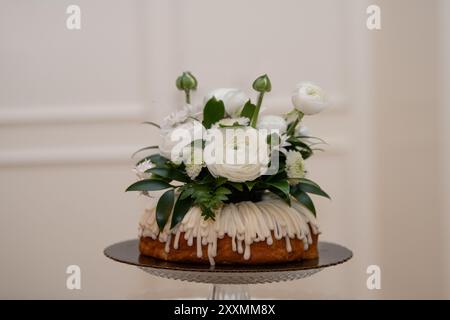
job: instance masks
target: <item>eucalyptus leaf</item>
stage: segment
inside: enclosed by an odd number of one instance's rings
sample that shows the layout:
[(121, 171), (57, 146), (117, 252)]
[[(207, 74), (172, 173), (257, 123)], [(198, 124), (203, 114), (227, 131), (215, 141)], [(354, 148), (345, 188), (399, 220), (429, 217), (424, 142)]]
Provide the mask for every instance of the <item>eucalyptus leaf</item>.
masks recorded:
[(135, 182), (126, 189), (126, 191), (155, 191), (162, 190), (173, 187), (173, 186), (166, 182), (158, 179), (146, 179)]
[(160, 197), (160, 198), (157, 204), (156, 209), (156, 218), (158, 226), (161, 231), (163, 230), (168, 220), (172, 210), (174, 203), (174, 190), (172, 189), (167, 191)]
[(203, 111), (203, 124), (206, 129), (210, 129), (212, 125), (220, 120), (224, 117), (225, 113), (225, 109), (223, 101), (219, 100), (218, 100), (214, 97), (212, 97), (206, 104)]

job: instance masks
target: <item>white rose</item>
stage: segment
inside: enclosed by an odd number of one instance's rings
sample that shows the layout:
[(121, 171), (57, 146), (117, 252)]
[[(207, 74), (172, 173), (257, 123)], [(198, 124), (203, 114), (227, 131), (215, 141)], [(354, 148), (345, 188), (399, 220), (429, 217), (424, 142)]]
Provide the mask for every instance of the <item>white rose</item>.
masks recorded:
[[(258, 139), (258, 131), (250, 127), (242, 129), (212, 129), (208, 131), (209, 135), (221, 135), (222, 140), (218, 141), (210, 142), (205, 148), (204, 158), (208, 169), (213, 176), (218, 177), (224, 177), (233, 182), (242, 182), (254, 180), (266, 172), (269, 158), (265, 152), (261, 157), (259, 145), (259, 142), (252, 139)], [(233, 130), (231, 136), (229, 130)], [(219, 158), (220, 151), (222, 156)]]
[(225, 110), (228, 115), (232, 117), (238, 117), (240, 114), (245, 104), (250, 98), (241, 90), (232, 88), (221, 88), (213, 91), (208, 94), (205, 98), (205, 103), (214, 96), (218, 100), (222, 100), (224, 104)]
[(202, 139), (204, 131), (204, 127), (199, 121), (193, 120), (189, 120), (179, 125), (174, 128), (165, 131), (161, 131), (161, 142), (159, 146), (159, 151), (161, 155), (167, 158), (176, 163), (178, 163), (182, 160), (183, 150), (184, 147), (192, 142), (192, 141)]
[(259, 129), (274, 130), (278, 130), (280, 134), (282, 134), (286, 132), (287, 128), (287, 123), (285, 119), (283, 117), (275, 115), (265, 115), (258, 121), (257, 128)]
[(297, 85), (297, 86), (292, 96), (292, 102), (296, 109), (306, 115), (312, 115), (320, 112), (325, 109), (328, 105), (327, 99), (325, 93), (321, 88), (314, 84), (308, 82), (304, 82)]

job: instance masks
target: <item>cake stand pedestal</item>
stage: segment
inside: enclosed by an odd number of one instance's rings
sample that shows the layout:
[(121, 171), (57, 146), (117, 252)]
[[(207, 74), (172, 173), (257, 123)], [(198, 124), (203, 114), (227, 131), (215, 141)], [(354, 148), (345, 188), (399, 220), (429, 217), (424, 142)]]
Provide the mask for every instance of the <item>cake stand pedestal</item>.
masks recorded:
[(243, 300), (250, 299), (248, 285), (293, 280), (305, 278), (325, 269), (348, 261), (352, 256), (352, 252), (348, 249), (337, 244), (326, 242), (319, 242), (319, 259), (268, 265), (219, 265), (213, 266), (197, 264), (188, 264), (168, 262), (141, 255), (138, 248), (139, 240), (135, 239), (121, 242), (111, 245), (104, 250), (104, 254), (109, 258), (115, 261), (135, 266), (152, 275), (165, 278), (186, 281), (212, 284), (213, 288), (209, 298), (215, 300)]

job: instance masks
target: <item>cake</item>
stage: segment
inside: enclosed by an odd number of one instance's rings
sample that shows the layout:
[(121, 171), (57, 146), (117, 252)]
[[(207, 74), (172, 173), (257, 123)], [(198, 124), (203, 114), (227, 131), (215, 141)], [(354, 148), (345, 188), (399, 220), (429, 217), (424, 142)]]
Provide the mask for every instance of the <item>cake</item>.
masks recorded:
[(324, 143), (321, 139), (310, 136), (302, 122), (303, 117), (323, 111), (327, 104), (326, 98), (321, 88), (309, 82), (298, 84), (292, 96), (293, 110), (284, 115), (260, 115), (264, 95), (271, 91), (271, 83), (267, 75), (260, 76), (253, 83), (253, 88), (257, 93), (257, 101), (254, 105), (245, 92), (238, 89), (218, 89), (208, 94), (198, 107), (191, 103), (191, 92), (197, 89), (197, 79), (189, 72), (184, 72), (176, 81), (177, 88), (185, 93), (186, 104), (180, 109), (166, 117), (160, 126), (153, 122), (145, 122), (159, 129), (161, 140), (160, 145), (141, 148), (138, 152), (158, 150), (140, 159), (134, 170), (140, 179), (128, 187), (126, 191), (138, 191), (151, 198), (150, 192), (165, 190), (154, 205), (145, 210), (139, 222), (139, 249), (141, 254), (158, 259), (180, 263), (217, 264), (273, 264), (318, 258), (318, 238), (320, 231), (311, 194), (330, 198), (318, 184), (307, 177), (304, 161), (313, 155), (317, 144)]

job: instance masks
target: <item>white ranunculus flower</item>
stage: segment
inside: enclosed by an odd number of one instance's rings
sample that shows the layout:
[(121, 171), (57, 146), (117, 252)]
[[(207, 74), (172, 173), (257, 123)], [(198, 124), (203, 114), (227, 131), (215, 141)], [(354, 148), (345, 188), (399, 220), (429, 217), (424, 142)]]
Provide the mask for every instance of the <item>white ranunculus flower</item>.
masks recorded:
[(208, 94), (205, 98), (205, 105), (207, 101), (213, 97), (214, 97), (218, 100), (222, 100), (224, 104), (225, 110), (228, 115), (232, 117), (238, 117), (240, 114), (245, 104), (249, 99), (245, 92), (241, 90), (232, 88), (221, 88), (213, 91)]
[(305, 166), (304, 161), (300, 152), (291, 150), (289, 150), (286, 155), (286, 171), (289, 181), (290, 185), (294, 185), (299, 183), (299, 179), (304, 177), (305, 175)]
[(164, 118), (161, 125), (161, 130), (164, 131), (168, 131), (172, 129), (178, 125), (186, 121), (190, 118), (192, 117), (194, 118), (198, 117), (199, 113), (198, 107), (188, 104), (184, 105), (183, 105), (181, 109), (174, 112), (173, 112)]
[(201, 171), (204, 166), (203, 155), (203, 151), (202, 147), (189, 145), (183, 148), (183, 161), (185, 165), (185, 169), (188, 176), (193, 180), (199, 175)]
[(183, 152), (183, 148), (187, 145), (191, 143), (192, 141), (202, 139), (204, 131), (205, 130), (203, 126), (199, 121), (193, 120), (187, 120), (187, 121), (169, 130), (165, 131), (161, 131), (161, 142), (159, 145), (159, 151), (161, 155), (167, 158), (176, 163), (180, 163), (182, 160)]
[(286, 120), (282, 117), (277, 115), (266, 115), (262, 117), (261, 117), (259, 121), (258, 120), (257, 128), (259, 129), (274, 130), (278, 130), (280, 135), (286, 132), (287, 128), (287, 124)]
[(308, 136), (310, 135), (310, 131), (309, 131), (308, 127), (307, 127), (303, 125), (299, 125), (299, 127), (298, 125), (295, 131), (295, 135), (298, 136)]
[(306, 115), (313, 115), (322, 111), (328, 106), (328, 102), (325, 94), (323, 90), (318, 86), (312, 83), (308, 82), (304, 82), (299, 84), (298, 84), (292, 96), (292, 102), (296, 109)]
[(241, 117), (237, 118), (228, 118), (222, 119), (214, 125), (217, 127), (224, 127), (241, 126), (246, 126), (248, 125), (250, 120), (248, 118), (244, 117)]
[[(216, 140), (207, 144), (204, 155), (207, 167), (211, 174), (216, 177), (224, 177), (233, 182), (242, 182), (254, 180), (266, 172), (269, 161), (268, 150), (264, 151), (260, 146), (261, 141), (257, 130), (251, 127), (235, 129), (225, 128), (220, 129), (216, 128), (209, 130), (208, 135), (214, 136)], [(267, 143), (264, 141), (266, 148)]]
[(151, 173), (149, 173), (145, 172), (145, 171), (154, 167), (153, 163), (149, 160), (145, 160), (136, 166), (133, 170), (135, 172), (139, 179), (147, 179), (151, 177)]

